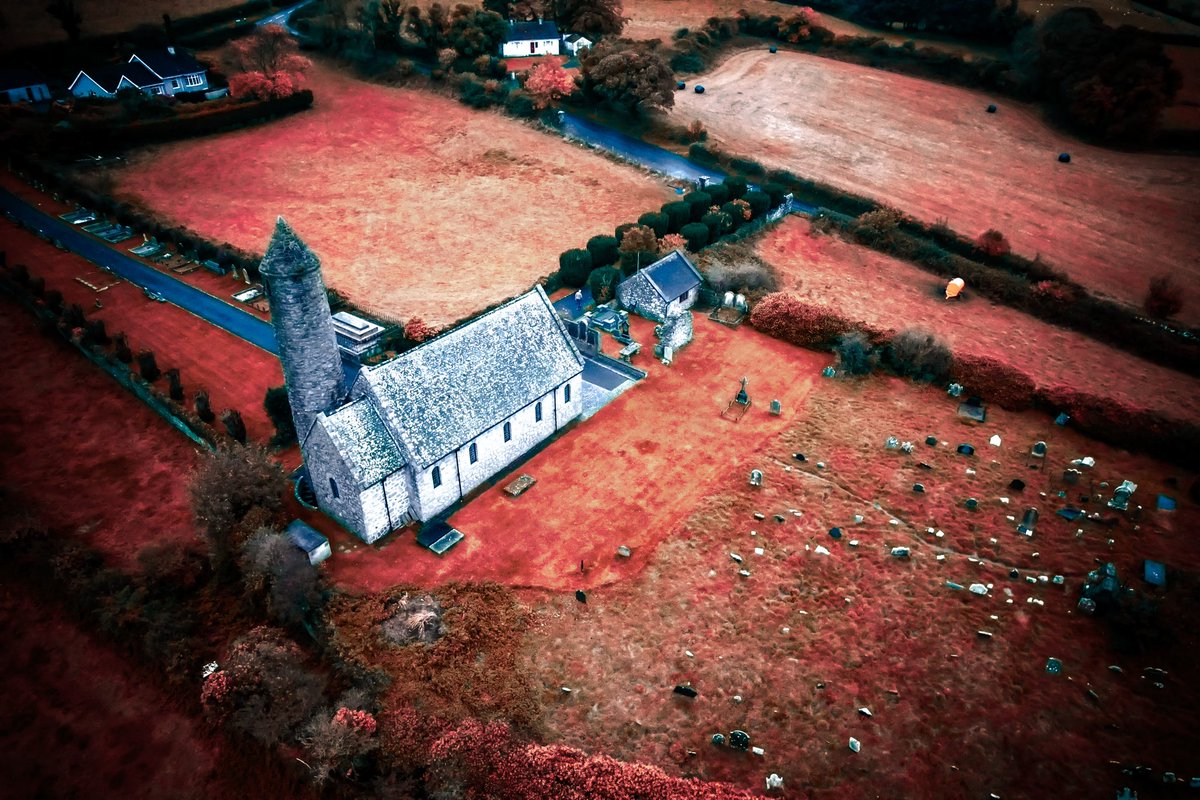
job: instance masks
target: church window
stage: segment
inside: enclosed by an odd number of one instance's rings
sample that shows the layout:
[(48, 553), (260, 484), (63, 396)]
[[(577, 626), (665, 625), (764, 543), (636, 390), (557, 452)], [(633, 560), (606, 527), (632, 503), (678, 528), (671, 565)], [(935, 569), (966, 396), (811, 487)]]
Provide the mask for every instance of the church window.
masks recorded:
[(440, 487), (442, 482), (440, 467), (435, 466), (432, 471), (431, 475), (432, 479), (432, 484), (434, 488)]
[(571, 386), (568, 384), (564, 386), (564, 403), (571, 403)]
[(340, 498), (339, 490), (336, 481), (331, 475), (329, 478), (330, 489), (334, 499)]
[(543, 418), (542, 404), (539, 400), (535, 406), (535, 422), (541, 422)]
[(511, 427), (511, 422), (505, 421), (503, 428), (503, 433), (504, 441), (507, 442), (511, 441), (512, 436)]
[(471, 443), (469, 446), (469, 460), (471, 464), (477, 463), (478, 458), (477, 451), (477, 447), (476, 443)]

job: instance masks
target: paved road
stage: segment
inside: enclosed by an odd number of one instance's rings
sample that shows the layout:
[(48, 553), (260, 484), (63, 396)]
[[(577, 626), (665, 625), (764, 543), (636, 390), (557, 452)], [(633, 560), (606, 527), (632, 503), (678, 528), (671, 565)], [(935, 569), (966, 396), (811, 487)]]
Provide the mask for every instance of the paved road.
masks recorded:
[(169, 301), (273, 354), (279, 353), (271, 323), (208, 294), (172, 276), (147, 266), (106, 243), (92, 238), (67, 223), (41, 211), (6, 190), (0, 189), (0, 209), (10, 213), (26, 224), (56, 239), (73, 252), (139, 286), (158, 292)]
[(303, 6), (308, 4), (311, 0), (302, 0), (302, 1), (281, 10), (257, 22), (256, 26), (262, 26), (274, 24), (283, 26), (286, 30), (294, 36), (300, 36), (299, 32), (291, 26), (290, 21), (291, 14)]
[(635, 162), (664, 175), (694, 183), (703, 176), (713, 182), (721, 182), (727, 175), (718, 168), (702, 167), (684, 157), (608, 127), (567, 112), (563, 112), (560, 129), (568, 135)]

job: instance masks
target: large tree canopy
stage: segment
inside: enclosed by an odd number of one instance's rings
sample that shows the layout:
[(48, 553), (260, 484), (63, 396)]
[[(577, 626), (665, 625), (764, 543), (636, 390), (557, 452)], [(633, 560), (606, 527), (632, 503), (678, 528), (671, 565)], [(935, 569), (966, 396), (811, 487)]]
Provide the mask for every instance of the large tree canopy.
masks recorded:
[(584, 90), (602, 100), (615, 109), (630, 114), (656, 109), (665, 109), (673, 106), (675, 80), (671, 69), (660, 56), (646, 49), (627, 42), (604, 42), (581, 52), (580, 61)]
[(620, 33), (627, 21), (623, 14), (622, 0), (555, 0), (554, 11), (559, 24), (568, 32), (596, 35), (615, 35)]

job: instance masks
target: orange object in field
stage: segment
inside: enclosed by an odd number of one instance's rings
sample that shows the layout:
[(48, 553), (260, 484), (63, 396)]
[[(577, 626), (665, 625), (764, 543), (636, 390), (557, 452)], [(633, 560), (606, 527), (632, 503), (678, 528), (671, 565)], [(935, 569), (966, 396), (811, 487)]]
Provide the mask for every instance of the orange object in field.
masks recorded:
[(957, 297), (965, 287), (965, 281), (961, 278), (955, 278), (948, 283), (945, 290), (945, 299), (951, 299)]

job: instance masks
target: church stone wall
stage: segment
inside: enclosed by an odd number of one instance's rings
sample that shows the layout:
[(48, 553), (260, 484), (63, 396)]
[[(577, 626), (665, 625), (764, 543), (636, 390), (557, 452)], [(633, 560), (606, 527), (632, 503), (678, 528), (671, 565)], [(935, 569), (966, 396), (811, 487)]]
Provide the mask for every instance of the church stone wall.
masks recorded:
[[(344, 525), (361, 538), (366, 539), (368, 534), (364, 522), (363, 506), (356, 481), (323, 427), (318, 425), (314, 427), (302, 449), (310, 481), (316, 495), (319, 507), (342, 521)], [(338, 496), (334, 497), (330, 480), (331, 476), (337, 484)]]

